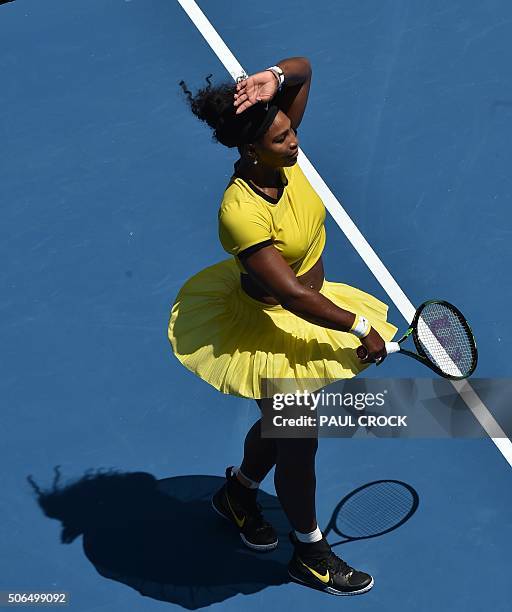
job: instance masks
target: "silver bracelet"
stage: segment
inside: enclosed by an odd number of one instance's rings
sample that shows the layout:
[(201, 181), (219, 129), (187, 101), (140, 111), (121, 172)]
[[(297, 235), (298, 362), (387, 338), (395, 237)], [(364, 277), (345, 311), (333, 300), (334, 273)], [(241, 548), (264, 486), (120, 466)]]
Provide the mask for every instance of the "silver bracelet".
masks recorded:
[(271, 71), (276, 77), (278, 81), (278, 90), (279, 92), (282, 88), (284, 84), (285, 76), (283, 71), (279, 66), (275, 65), (265, 69)]

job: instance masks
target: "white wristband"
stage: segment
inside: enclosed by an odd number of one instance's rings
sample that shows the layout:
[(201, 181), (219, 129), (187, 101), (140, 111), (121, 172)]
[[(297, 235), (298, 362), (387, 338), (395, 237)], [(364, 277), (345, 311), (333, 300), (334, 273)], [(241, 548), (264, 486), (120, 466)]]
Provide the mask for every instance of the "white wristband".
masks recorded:
[(356, 315), (356, 318), (354, 322), (353, 328), (349, 331), (354, 335), (359, 338), (363, 338), (367, 336), (370, 332), (371, 326), (369, 322), (365, 317), (360, 315)]

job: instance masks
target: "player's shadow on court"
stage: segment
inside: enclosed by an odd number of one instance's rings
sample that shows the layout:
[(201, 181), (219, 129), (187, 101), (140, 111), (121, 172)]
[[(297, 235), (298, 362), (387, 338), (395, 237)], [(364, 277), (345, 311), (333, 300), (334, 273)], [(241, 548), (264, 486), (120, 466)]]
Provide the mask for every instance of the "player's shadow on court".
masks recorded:
[(47, 516), (62, 521), (61, 541), (68, 544), (82, 534), (85, 554), (100, 575), (128, 585), (147, 597), (180, 605), (188, 609), (198, 609), (240, 594), (255, 593), (267, 587), (288, 582), (287, 565), (292, 553), (292, 547), (288, 538), (289, 524), (276, 498), (260, 490), (259, 497), (267, 519), (274, 525), (279, 537), (279, 546), (275, 551), (260, 553), (247, 549), (230, 523), (217, 515), (211, 507), (211, 494), (224, 483), (224, 478), (202, 475), (180, 476), (159, 481), (148, 473), (90, 472), (72, 484), (56, 487), (60, 476), (58, 472), (52, 489), (42, 492), (30, 476), (29, 481), (38, 494), (38, 502)]

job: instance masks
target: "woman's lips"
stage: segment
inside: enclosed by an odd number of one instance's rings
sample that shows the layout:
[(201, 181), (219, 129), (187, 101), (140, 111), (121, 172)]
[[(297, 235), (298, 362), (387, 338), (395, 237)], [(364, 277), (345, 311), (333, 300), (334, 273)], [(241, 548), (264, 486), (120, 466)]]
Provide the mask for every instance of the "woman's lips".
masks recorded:
[(298, 155), (299, 150), (297, 148), (297, 151), (293, 154), (289, 155), (288, 157), (292, 159), (295, 159)]

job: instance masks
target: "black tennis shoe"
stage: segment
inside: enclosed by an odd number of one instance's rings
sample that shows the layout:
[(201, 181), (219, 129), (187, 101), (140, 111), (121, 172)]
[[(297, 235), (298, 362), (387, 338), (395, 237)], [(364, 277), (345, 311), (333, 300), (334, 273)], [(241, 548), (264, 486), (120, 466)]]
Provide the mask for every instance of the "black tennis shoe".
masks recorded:
[(290, 538), (295, 550), (288, 567), (289, 576), (297, 582), (334, 595), (352, 595), (361, 594), (371, 589), (374, 583), (373, 577), (366, 573), (356, 570), (348, 565), (345, 561), (334, 554), (325, 538), (315, 543), (303, 543), (297, 540), (294, 532), (290, 532)]
[(236, 526), (245, 545), (252, 549), (260, 551), (267, 551), (275, 549), (278, 544), (278, 538), (273, 526), (263, 518), (261, 505), (256, 500), (258, 490), (244, 487), (232, 473), (232, 465), (226, 469), (226, 482), (213, 496), (211, 502), (214, 509), (218, 514), (231, 522)]

